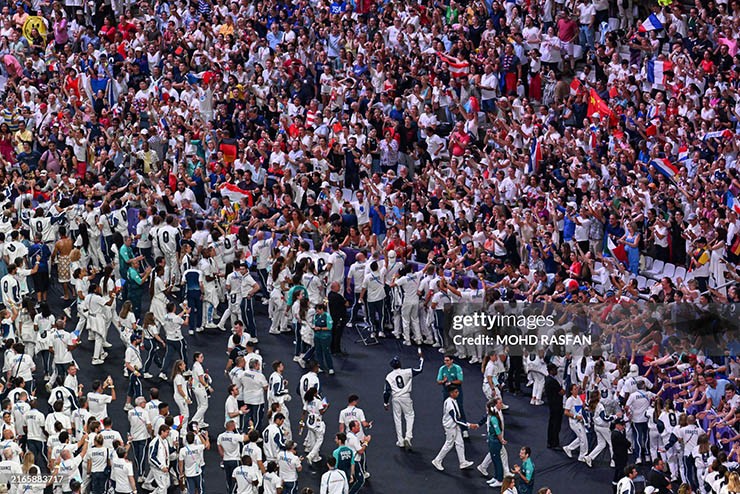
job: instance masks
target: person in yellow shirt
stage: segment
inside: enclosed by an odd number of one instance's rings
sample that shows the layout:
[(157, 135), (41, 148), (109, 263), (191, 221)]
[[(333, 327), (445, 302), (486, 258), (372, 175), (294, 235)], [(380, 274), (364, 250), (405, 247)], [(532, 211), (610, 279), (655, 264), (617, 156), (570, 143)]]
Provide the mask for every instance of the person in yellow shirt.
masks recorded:
[(18, 125), (18, 129), (13, 135), (13, 139), (15, 147), (16, 153), (20, 153), (23, 152), (23, 146), (24, 142), (33, 143), (33, 133), (27, 127), (25, 121), (20, 120)]
[(219, 29), (219, 33), (225, 36), (229, 35), (233, 35), (235, 30), (235, 26), (233, 20), (231, 16), (226, 16), (224, 25), (223, 23)]

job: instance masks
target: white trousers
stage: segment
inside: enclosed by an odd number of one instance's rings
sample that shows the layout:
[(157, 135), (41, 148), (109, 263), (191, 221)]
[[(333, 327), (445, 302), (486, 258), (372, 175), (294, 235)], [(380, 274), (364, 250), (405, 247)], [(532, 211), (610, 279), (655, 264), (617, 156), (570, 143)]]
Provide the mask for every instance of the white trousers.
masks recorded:
[(464, 443), (460, 427), (456, 426), (445, 430), (445, 442), (441, 449), (435, 458), (435, 462), (442, 463), (447, 455), (454, 447), (456, 451), (459, 463), (461, 464), (467, 461), (465, 455)]
[[(392, 409), (398, 444), (403, 444), (404, 439), (413, 440), (413, 428), (415, 417), (415, 413), (413, 407), (413, 402), (409, 396), (392, 398)], [(406, 426), (406, 434), (403, 433), (403, 428), (402, 417), (405, 418)]]

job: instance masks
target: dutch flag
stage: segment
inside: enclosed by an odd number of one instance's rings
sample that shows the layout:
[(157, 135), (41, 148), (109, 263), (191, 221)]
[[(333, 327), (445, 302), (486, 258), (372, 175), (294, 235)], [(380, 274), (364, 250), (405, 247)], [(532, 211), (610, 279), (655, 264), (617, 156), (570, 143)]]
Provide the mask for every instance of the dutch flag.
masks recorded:
[(656, 168), (657, 171), (668, 178), (673, 181), (678, 174), (678, 168), (674, 165), (666, 158), (658, 158), (650, 161), (650, 165)]
[(644, 21), (642, 23), (639, 27), (639, 32), (646, 32), (655, 30), (659, 30), (663, 29), (663, 25), (655, 14), (650, 14), (650, 16)]
[(669, 61), (661, 61), (649, 60), (647, 64), (647, 80), (651, 83), (662, 87), (665, 82), (665, 72), (673, 69), (673, 63)]

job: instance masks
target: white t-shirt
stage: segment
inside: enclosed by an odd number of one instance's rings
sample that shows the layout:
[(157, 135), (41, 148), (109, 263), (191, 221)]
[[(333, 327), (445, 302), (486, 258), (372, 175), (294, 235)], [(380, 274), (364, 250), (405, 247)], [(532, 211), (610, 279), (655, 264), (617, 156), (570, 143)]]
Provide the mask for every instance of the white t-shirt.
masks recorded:
[(134, 476), (133, 463), (125, 459), (116, 457), (111, 461), (111, 479), (116, 485), (115, 493), (129, 493), (133, 492), (129, 478)]
[(107, 409), (107, 405), (112, 402), (112, 398), (110, 395), (94, 392), (90, 392), (87, 396), (90, 413), (99, 421), (101, 421), (108, 416)]
[(195, 477), (201, 474), (201, 465), (203, 458), (204, 444), (184, 444), (179, 453), (179, 460), (183, 462), (186, 477)]

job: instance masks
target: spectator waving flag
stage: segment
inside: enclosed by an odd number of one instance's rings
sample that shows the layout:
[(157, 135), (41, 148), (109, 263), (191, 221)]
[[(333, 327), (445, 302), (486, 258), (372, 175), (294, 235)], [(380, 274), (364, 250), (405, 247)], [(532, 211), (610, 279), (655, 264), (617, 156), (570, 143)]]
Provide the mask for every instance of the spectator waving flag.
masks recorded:
[(614, 242), (611, 237), (607, 237), (607, 246), (609, 251), (614, 258), (621, 262), (627, 262), (628, 257), (625, 248), (623, 244)]
[(678, 174), (679, 169), (666, 158), (657, 158), (651, 161), (650, 160), (650, 165), (656, 168), (657, 171), (668, 178), (673, 182)]
[(650, 83), (657, 85), (664, 86), (667, 71), (673, 70), (673, 62), (667, 61), (649, 60), (647, 64), (647, 78)]
[(466, 77), (469, 73), (470, 67), (470, 63), (467, 61), (461, 61), (456, 58), (447, 55), (443, 53), (438, 51), (437, 55), (440, 59), (448, 64), (450, 73), (452, 77), (457, 78), (462, 77)]
[(650, 14), (650, 16), (644, 21), (642, 23), (638, 28), (640, 32), (646, 32), (663, 29), (663, 26), (661, 22), (655, 14)]
[(250, 191), (244, 190), (238, 187), (237, 185), (229, 183), (223, 183), (218, 189), (222, 197), (227, 197), (232, 203), (239, 204), (242, 198), (247, 198), (251, 206), (252, 200), (252, 195)]
[(539, 164), (542, 159), (542, 154), (541, 145), (537, 137), (534, 137), (530, 149), (530, 154), (528, 166), (528, 173), (535, 173), (539, 168)]
[(570, 93), (573, 97), (577, 95), (585, 90), (584, 86), (578, 78), (575, 78), (571, 81), (570, 86)]
[(728, 192), (727, 195), (726, 199), (726, 203), (727, 207), (739, 214), (740, 214), (740, 201), (730, 192)]
[(703, 140), (706, 141), (707, 139), (716, 138), (728, 138), (733, 136), (732, 131), (725, 129), (726, 130), (708, 132), (704, 137)]
[(617, 118), (613, 111), (609, 107), (607, 103), (601, 98), (595, 89), (591, 89), (589, 95), (589, 100), (587, 110), (588, 117), (592, 117), (597, 113), (602, 117), (608, 114), (610, 125), (617, 125)]

